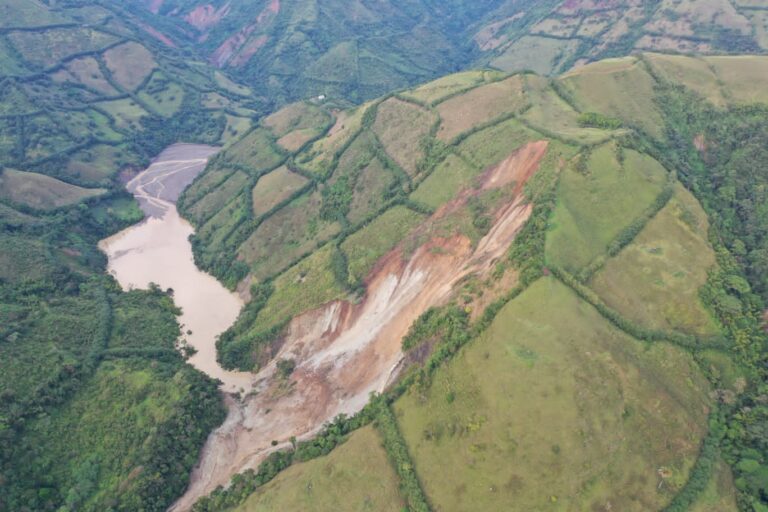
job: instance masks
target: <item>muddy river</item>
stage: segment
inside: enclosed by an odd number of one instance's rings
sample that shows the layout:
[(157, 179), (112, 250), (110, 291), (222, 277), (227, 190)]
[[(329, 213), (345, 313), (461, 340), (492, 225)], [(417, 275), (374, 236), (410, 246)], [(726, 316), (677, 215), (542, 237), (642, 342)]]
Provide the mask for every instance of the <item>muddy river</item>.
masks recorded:
[(190, 364), (223, 383), (222, 389), (232, 392), (250, 389), (252, 376), (248, 373), (225, 371), (216, 361), (215, 339), (235, 321), (243, 304), (239, 296), (229, 291), (214, 278), (196, 267), (189, 238), (194, 228), (178, 214), (175, 204), (180, 194), (204, 169), (208, 159), (217, 152), (218, 148), (200, 145), (176, 144), (168, 148), (155, 159), (151, 165), (128, 183), (127, 188), (136, 197), (147, 216), (145, 220), (114, 235), (98, 244), (108, 257), (108, 270), (125, 290), (133, 288), (147, 289), (150, 283), (157, 283), (162, 289), (172, 288), (174, 301), (182, 311), (179, 321), (182, 325), (183, 338), (198, 351), (189, 360)]

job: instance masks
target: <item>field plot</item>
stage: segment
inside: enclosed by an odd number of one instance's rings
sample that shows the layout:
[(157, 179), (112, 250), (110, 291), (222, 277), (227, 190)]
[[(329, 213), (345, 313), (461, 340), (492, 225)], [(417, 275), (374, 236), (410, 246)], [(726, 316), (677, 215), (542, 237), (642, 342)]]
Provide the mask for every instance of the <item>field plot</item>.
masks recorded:
[(616, 257), (609, 260), (601, 271), (594, 276), (591, 285), (606, 303), (627, 317), (649, 327), (663, 329), (675, 329), (699, 335), (717, 334), (717, 328), (698, 296), (698, 289), (705, 284), (708, 272), (715, 263), (715, 255), (707, 240), (708, 223), (705, 213), (693, 196), (679, 185), (675, 197), (646, 226), (633, 242)]
[(768, 73), (768, 57), (760, 56), (730, 56), (728, 57), (705, 57), (706, 61), (712, 65), (719, 79), (724, 82), (724, 86), (730, 94), (730, 98), (734, 103), (743, 104), (759, 102), (768, 103), (768, 89), (764, 84), (765, 77)]
[(576, 51), (579, 41), (576, 39), (568, 40), (526, 35), (515, 42), (500, 55), (491, 61), (491, 65), (497, 68), (508, 71), (525, 70), (530, 70), (543, 75), (551, 74), (558, 69), (562, 61)]
[(654, 102), (654, 80), (634, 56), (618, 59), (610, 59), (587, 65), (565, 74), (559, 80), (570, 92), (582, 112), (596, 112), (621, 119), (634, 125), (639, 125), (643, 130), (657, 138), (662, 138), (664, 124)]
[(74, 154), (67, 165), (66, 174), (72, 178), (89, 182), (97, 182), (109, 178), (118, 172), (124, 164), (132, 163), (130, 154), (126, 149), (119, 146), (105, 145), (95, 145)]
[(578, 122), (578, 113), (553, 91), (548, 79), (535, 75), (525, 75), (525, 92), (532, 106), (522, 117), (532, 126), (578, 144), (595, 144), (606, 141), (616, 132), (592, 128), (581, 127)]
[(432, 113), (416, 105), (408, 103), (396, 98), (390, 98), (379, 105), (376, 119), (373, 125), (373, 129), (390, 157), (398, 163), (409, 175), (414, 176), (417, 171), (417, 166), (424, 154), (424, 141), (437, 119)]
[(395, 206), (384, 213), (364, 228), (351, 235), (341, 244), (341, 248), (347, 257), (351, 281), (363, 280), (373, 267), (377, 260), (397, 245), (410, 231), (421, 223), (426, 217), (403, 206)]
[(161, 115), (165, 117), (171, 117), (179, 111), (183, 102), (185, 93), (182, 87), (176, 83), (169, 80), (161, 73), (156, 72), (145, 86), (138, 94), (139, 98)]
[(88, 28), (58, 28), (44, 31), (26, 32), (13, 32), (7, 36), (12, 44), (23, 56), (28, 61), (39, 68), (47, 68), (56, 64), (65, 58), (86, 52), (100, 50), (119, 40), (113, 36)]
[(110, 72), (114, 81), (126, 90), (133, 93), (149, 76), (158, 66), (152, 55), (144, 46), (131, 42), (129, 42), (110, 49), (103, 54), (103, 59), (106, 66)]
[(468, 137), (457, 146), (460, 154), (481, 169), (485, 169), (498, 163), (507, 157), (518, 148), (528, 142), (544, 138), (539, 134), (530, 130), (515, 119), (511, 119), (480, 131)]
[(139, 105), (132, 99), (127, 98), (125, 99), (98, 102), (94, 104), (114, 118), (117, 128), (124, 130), (141, 130), (140, 120), (149, 114)]
[(101, 94), (110, 95), (116, 95), (120, 93), (112, 86), (102, 73), (97, 60), (93, 57), (84, 57), (72, 61), (67, 64), (65, 68), (53, 75), (54, 80), (68, 81), (81, 84)]
[(645, 57), (657, 73), (668, 80), (682, 84), (704, 97), (717, 106), (725, 106), (726, 102), (718, 77), (713, 71), (709, 63), (701, 59), (675, 55), (648, 53)]
[(560, 180), (558, 199), (547, 238), (546, 249), (547, 260), (574, 272), (587, 265), (597, 256), (605, 251), (612, 240), (650, 205), (661, 191), (666, 179), (666, 172), (661, 165), (650, 157), (626, 149), (623, 167), (617, 160), (613, 143), (601, 146), (592, 153), (584, 175), (572, 167), (565, 169)]
[(360, 106), (355, 109), (342, 111), (336, 114), (336, 120), (334, 125), (325, 136), (313, 144), (307, 149), (298, 155), (296, 159), (298, 163), (312, 172), (319, 174), (325, 174), (330, 169), (335, 154), (343, 148), (358, 132), (362, 124), (363, 115), (370, 105), (369, 103)]
[(355, 225), (381, 209), (386, 201), (385, 196), (388, 190), (395, 186), (396, 179), (394, 174), (383, 166), (379, 158), (374, 158), (362, 169), (357, 174), (347, 217), (351, 224)]
[(489, 79), (494, 78), (502, 73), (478, 71), (467, 71), (460, 73), (452, 74), (403, 93), (403, 97), (408, 97), (427, 104), (431, 104), (465, 89), (480, 85)]
[(249, 182), (248, 176), (244, 173), (240, 171), (236, 171), (217, 187), (186, 209), (186, 213), (192, 217), (196, 222), (200, 223), (204, 222), (226, 206), (227, 203), (246, 189)]
[(200, 239), (205, 240), (206, 246), (205, 250), (207, 254), (215, 255), (220, 251), (227, 237), (235, 228), (241, 220), (249, 218), (249, 205), (244, 194), (240, 194), (229, 202), (225, 207), (221, 209), (197, 230), (197, 235)]
[(388, 461), (377, 432), (370, 426), (353, 433), (347, 441), (328, 455), (308, 462), (295, 465), (282, 473), (274, 480), (257, 491), (243, 504), (233, 512), (274, 512), (308, 510), (316, 512), (402, 512), (404, 504), (398, 490), (398, 480)]
[(571, 291), (553, 278), (542, 278), (501, 310), (489, 329), (438, 371), (427, 388), (413, 389), (395, 404), (395, 412), (426, 493), (438, 511), (500, 510), (515, 511), (550, 510), (605, 510), (609, 502), (613, 510), (636, 512), (661, 509), (685, 482), (707, 428), (708, 384), (689, 354), (663, 343), (648, 347), (617, 330)]
[(455, 155), (451, 154), (444, 161), (440, 163), (426, 179), (420, 183), (418, 187), (411, 195), (411, 199), (435, 208), (452, 199), (457, 193), (471, 184), (472, 178), (479, 174), (478, 168), (474, 168)]
[(526, 104), (523, 90), (523, 79), (519, 76), (514, 76), (505, 80), (481, 86), (461, 95), (449, 99), (436, 106), (442, 121), (437, 136), (444, 141), (448, 141), (461, 134), (483, 123), (488, 122), (505, 114), (515, 113), (523, 108)]
[(232, 145), (226, 153), (228, 160), (236, 164), (246, 166), (254, 172), (260, 172), (271, 169), (281, 162), (284, 158), (271, 135), (266, 129), (261, 128), (257, 128), (241, 139)]
[(320, 218), (322, 198), (319, 192), (310, 195), (306, 194), (291, 203), (264, 221), (238, 249), (238, 254), (244, 261), (252, 266), (252, 273), (259, 281), (279, 273), (290, 266), (295, 260), (315, 249), (320, 242), (327, 240), (339, 232), (341, 226), (336, 222), (325, 221)]
[(274, 291), (254, 323), (252, 329), (253, 333), (263, 332), (301, 313), (318, 307), (330, 301), (343, 297), (347, 292), (343, 283), (338, 283), (331, 268), (331, 261), (333, 253), (336, 249), (333, 245), (329, 244), (299, 262), (277, 278), (274, 283)]
[(88, 189), (69, 184), (41, 174), (5, 169), (0, 174), (0, 198), (14, 203), (41, 210), (49, 210), (78, 203), (88, 198), (99, 196), (105, 193), (106, 189)]
[(271, 129), (278, 138), (277, 143), (284, 149), (288, 151), (297, 151), (307, 142), (321, 134), (331, 120), (329, 114), (321, 108), (309, 103), (303, 102), (290, 105), (269, 116), (264, 120), (263, 124)]
[(307, 179), (290, 171), (285, 165), (261, 177), (252, 191), (254, 213), (257, 217), (266, 213), (283, 201), (287, 199), (295, 192), (307, 183)]

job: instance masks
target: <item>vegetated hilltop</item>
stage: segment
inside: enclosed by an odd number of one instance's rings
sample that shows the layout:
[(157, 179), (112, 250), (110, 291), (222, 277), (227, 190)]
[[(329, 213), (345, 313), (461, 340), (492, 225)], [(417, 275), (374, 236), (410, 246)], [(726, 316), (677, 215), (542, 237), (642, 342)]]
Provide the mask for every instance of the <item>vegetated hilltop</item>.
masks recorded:
[(689, 53), (759, 53), (768, 49), (766, 1), (695, 0), (548, 0), (542, 1), (520, 0), (469, 2), (465, 0), (434, 2), (263, 0), (256, 1), (236, 0), (135, 0), (124, 7), (184, 47), (194, 47), (204, 59), (236, 76), (277, 105), (323, 94), (359, 102), (460, 69), (487, 65), (506, 71), (533, 70), (541, 74), (557, 74), (585, 62), (650, 50)]
[[(651, 54), (596, 62), (551, 80), (531, 73), (465, 72), (378, 99), (349, 111), (310, 102), (295, 103), (269, 116), (220, 155), (182, 197), (181, 211), (199, 227), (193, 244), (198, 262), (231, 286), (249, 287), (252, 298), (238, 322), (218, 342), (220, 361), (227, 367), (260, 371), (265, 378), (257, 392), (244, 399), (248, 427), (225, 439), (235, 453), (213, 478), (210, 490), (250, 455), (261, 461), (273, 449), (265, 436), (259, 444), (249, 436), (277, 434), (271, 425), (280, 420), (286, 434), (272, 443), (286, 448), (197, 504), (195, 511), (299, 508), (357, 510), (365, 503), (376, 511), (397, 508), (392, 481), (398, 482), (399, 498), (412, 510), (533, 510), (549, 508), (605, 510), (762, 510), (766, 505), (766, 337), (762, 327), (766, 296), (766, 237), (764, 153), (768, 143), (767, 57), (688, 57)], [(421, 314), (402, 341), (401, 379), (352, 418), (340, 417), (312, 441), (296, 441), (308, 419), (296, 415), (306, 408), (313, 419), (357, 399), (360, 385), (393, 359), (388, 332), (398, 332), (397, 315)], [(359, 459), (383, 444), (392, 466), (371, 465), (381, 478), (358, 479)]]
[(2, 0), (0, 8), (0, 165), (44, 173), (74, 184), (89, 186), (109, 186), (117, 181), (116, 174), (126, 166), (136, 166), (159, 153), (168, 144), (181, 141), (211, 143), (225, 142), (247, 130), (260, 104), (252, 98), (250, 90), (235, 84), (206, 64), (189, 59), (174, 47), (172, 42), (136, 18), (111, 10), (109, 4), (74, 2), (54, 2), (50, 5), (20, 0)]
[(17, 511), (74, 510), (163, 510), (182, 492), (207, 434), (223, 420), (224, 412), (216, 384), (186, 364), (175, 347), (179, 333), (176, 308), (163, 290), (123, 292), (105, 271), (106, 261), (96, 242), (142, 219), (142, 213), (121, 184), (122, 170), (136, 168), (169, 143), (179, 141), (222, 143), (248, 130), (256, 107), (248, 89), (236, 85), (205, 64), (183, 59), (162, 36), (149, 27), (92, 2), (51, 2), (0, 0), (0, 509)]

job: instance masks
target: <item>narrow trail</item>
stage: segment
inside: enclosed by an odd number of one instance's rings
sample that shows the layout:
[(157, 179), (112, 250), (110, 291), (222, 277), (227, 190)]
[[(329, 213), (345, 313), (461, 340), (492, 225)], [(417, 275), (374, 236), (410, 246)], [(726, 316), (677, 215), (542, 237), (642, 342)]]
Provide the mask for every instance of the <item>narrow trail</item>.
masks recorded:
[[(548, 146), (546, 140), (527, 144), (481, 176), (477, 186), (466, 190), (440, 209), (401, 244), (381, 259), (366, 279), (366, 295), (357, 305), (341, 299), (295, 317), (289, 325), (282, 348), (273, 361), (256, 374), (254, 391), (242, 401), (227, 397), (229, 413), (224, 424), (209, 436), (186, 493), (169, 509), (174, 512), (188, 511), (199, 498), (210, 493), (219, 485), (226, 486), (233, 474), (257, 467), (270, 452), (290, 446), (289, 438), (305, 439), (315, 434), (338, 414), (354, 414), (366, 404), (371, 392), (382, 392), (395, 376), (402, 360), (401, 341), (414, 321), (430, 307), (442, 304), (449, 300), (456, 284), (469, 275), (488, 276), (497, 260), (504, 256), (517, 233), (531, 214), (532, 208), (522, 194), (523, 185), (536, 172)], [(473, 197), (493, 188), (509, 189), (509, 197), (494, 211), (492, 228), (475, 246), (468, 237), (458, 234), (448, 237), (434, 236), (436, 223), (448, 215), (464, 208)], [(297, 366), (288, 383), (277, 376), (276, 360), (294, 358)], [(406, 251), (409, 241), (423, 239), (427, 239), (414, 251)]]

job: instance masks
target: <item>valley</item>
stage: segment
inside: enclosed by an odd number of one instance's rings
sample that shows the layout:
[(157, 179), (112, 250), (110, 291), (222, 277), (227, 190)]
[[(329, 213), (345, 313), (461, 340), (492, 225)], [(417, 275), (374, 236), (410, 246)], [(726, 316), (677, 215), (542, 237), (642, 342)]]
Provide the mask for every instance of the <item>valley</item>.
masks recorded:
[(357, 511), (466, 512), (481, 510), (720, 512), (768, 511), (768, 183), (767, 5), (761, 0), (494, 0), (490, 1), (290, 0), (0, 0), (0, 512), (155, 512)]

